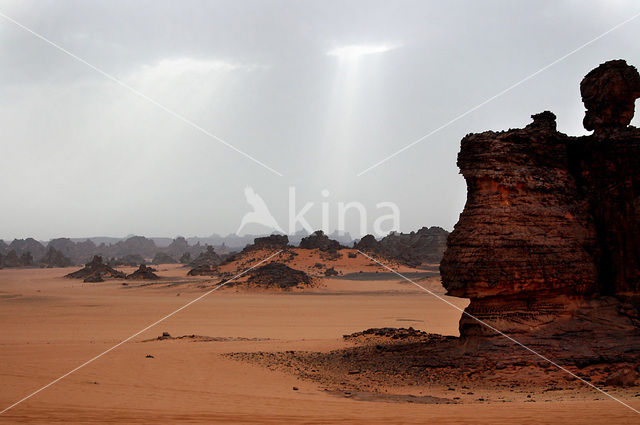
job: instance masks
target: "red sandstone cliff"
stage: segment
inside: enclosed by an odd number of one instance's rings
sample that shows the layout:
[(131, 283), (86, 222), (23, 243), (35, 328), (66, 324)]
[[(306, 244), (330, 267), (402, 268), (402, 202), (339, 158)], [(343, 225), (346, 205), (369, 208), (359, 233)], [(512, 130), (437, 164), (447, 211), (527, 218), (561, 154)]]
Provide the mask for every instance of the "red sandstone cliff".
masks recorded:
[[(635, 98), (640, 97), (640, 76), (635, 68), (622, 61), (610, 61), (590, 72), (580, 84), (586, 109), (585, 128), (595, 131), (593, 136), (570, 137), (556, 130), (555, 115), (549, 112), (534, 115), (532, 123), (523, 129), (467, 135), (461, 142), (458, 165), (467, 183), (467, 202), (458, 222), (449, 237), (441, 268), (443, 284), (450, 295), (471, 299), (467, 312), (506, 332), (541, 332), (558, 318), (570, 322), (582, 313), (593, 322), (612, 320), (627, 331), (637, 333), (637, 309), (624, 302), (637, 303), (640, 292), (640, 130), (628, 125), (633, 115)], [(459, 326), (463, 335), (485, 333), (487, 329), (471, 317), (464, 315)]]

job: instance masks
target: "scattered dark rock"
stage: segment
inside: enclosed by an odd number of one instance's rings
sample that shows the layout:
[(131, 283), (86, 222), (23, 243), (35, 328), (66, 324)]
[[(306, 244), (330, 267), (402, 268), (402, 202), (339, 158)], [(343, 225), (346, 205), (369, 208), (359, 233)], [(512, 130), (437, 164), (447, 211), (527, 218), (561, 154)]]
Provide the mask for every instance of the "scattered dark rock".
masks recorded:
[(424, 227), (416, 232), (404, 233), (391, 232), (390, 234), (378, 241), (371, 235), (366, 235), (358, 242), (353, 246), (358, 250), (375, 254), (394, 260), (411, 267), (417, 267), (425, 263), (436, 264), (440, 262), (444, 253), (449, 232), (439, 227)]
[(328, 277), (331, 276), (335, 276), (339, 274), (338, 271), (336, 271), (334, 267), (330, 267), (332, 268), (327, 268), (324, 273), (324, 275)]

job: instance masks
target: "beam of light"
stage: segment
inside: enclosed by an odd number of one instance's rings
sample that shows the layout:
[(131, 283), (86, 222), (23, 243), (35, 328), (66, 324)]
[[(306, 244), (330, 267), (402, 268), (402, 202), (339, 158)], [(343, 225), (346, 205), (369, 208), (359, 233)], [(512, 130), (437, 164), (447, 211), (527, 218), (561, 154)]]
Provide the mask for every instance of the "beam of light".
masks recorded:
[(331, 56), (335, 56), (341, 58), (358, 58), (362, 56), (374, 54), (384, 53), (391, 50), (396, 49), (398, 46), (387, 44), (380, 45), (349, 45), (335, 48), (327, 52), (327, 55)]

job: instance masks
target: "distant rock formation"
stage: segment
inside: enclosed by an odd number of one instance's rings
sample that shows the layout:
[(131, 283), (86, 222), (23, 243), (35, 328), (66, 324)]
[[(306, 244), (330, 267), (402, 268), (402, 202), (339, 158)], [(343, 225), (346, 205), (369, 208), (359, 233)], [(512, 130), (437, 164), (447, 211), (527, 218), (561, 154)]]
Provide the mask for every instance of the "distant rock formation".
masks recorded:
[(102, 256), (95, 256), (90, 262), (86, 263), (84, 268), (68, 274), (64, 277), (78, 279), (85, 279), (85, 281), (101, 281), (105, 277), (117, 278), (122, 279), (126, 278), (126, 274), (111, 267), (103, 263)]
[(8, 254), (9, 249), (8, 245), (2, 240), (0, 238), (0, 255), (5, 255), (7, 252)]
[(371, 235), (367, 235), (354, 245), (355, 248), (364, 252), (369, 252), (389, 258), (411, 267), (417, 267), (423, 264), (436, 264), (440, 262), (444, 253), (449, 232), (439, 227), (434, 226), (429, 228), (424, 227), (416, 232), (404, 233), (391, 232), (390, 234), (378, 241)]
[(2, 260), (2, 266), (7, 268), (18, 267), (27, 267), (33, 265), (33, 258), (30, 252), (25, 252), (21, 255), (19, 257), (15, 250), (11, 249), (7, 254)]
[(156, 253), (152, 261), (153, 264), (175, 264), (179, 262), (174, 259), (174, 258), (167, 254), (162, 252), (157, 252), (159, 253)]
[(143, 264), (140, 264), (139, 268), (130, 274), (126, 275), (126, 279), (135, 280), (157, 280), (161, 278), (153, 272), (156, 270)]
[(245, 247), (243, 251), (245, 252), (253, 250), (266, 249), (271, 250), (286, 249), (289, 245), (289, 240), (287, 235), (280, 235), (274, 234), (269, 236), (263, 237), (259, 237), (254, 239), (254, 243)]
[(39, 258), (45, 255), (46, 249), (41, 243), (32, 238), (28, 238), (26, 239), (15, 239), (9, 244), (8, 249), (10, 250), (14, 250), (18, 256), (20, 256), (28, 252), (32, 257)]
[(49, 246), (46, 254), (38, 262), (40, 265), (51, 268), (56, 267), (67, 267), (72, 265), (72, 261), (67, 257), (57, 250), (52, 246)]
[[(595, 130), (592, 136), (570, 137), (556, 130), (555, 115), (548, 111), (532, 116), (533, 122), (523, 129), (467, 135), (462, 141), (457, 163), (467, 183), (467, 202), (458, 222), (448, 239), (448, 246), (441, 264), (442, 281), (449, 295), (471, 299), (466, 311), (502, 331), (552, 336), (569, 335), (577, 330), (589, 341), (597, 335), (602, 335), (597, 343), (603, 345), (638, 334), (638, 306), (640, 299), (640, 130), (627, 126), (633, 115), (633, 103), (640, 95), (640, 77), (636, 69), (622, 61), (612, 61), (601, 65), (586, 76), (580, 86), (587, 111), (584, 122), (585, 128)], [(461, 335), (469, 336), (493, 332), (464, 314), (460, 323)]]
[(208, 245), (205, 252), (201, 253), (198, 257), (189, 264), (190, 267), (195, 268), (202, 266), (216, 266), (221, 265), (222, 261), (215, 251), (214, 248)]
[(318, 249), (322, 251), (333, 252), (344, 248), (340, 243), (336, 241), (331, 239), (321, 230), (317, 230), (312, 234), (304, 238), (300, 241), (299, 248), (304, 249)]

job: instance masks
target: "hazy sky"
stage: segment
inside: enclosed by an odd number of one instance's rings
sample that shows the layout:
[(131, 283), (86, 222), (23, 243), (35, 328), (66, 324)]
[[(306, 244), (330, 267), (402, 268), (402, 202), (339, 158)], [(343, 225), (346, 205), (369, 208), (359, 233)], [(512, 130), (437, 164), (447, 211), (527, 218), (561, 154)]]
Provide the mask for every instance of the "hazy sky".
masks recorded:
[[(375, 203), (389, 201), (399, 205), (401, 231), (436, 225), (452, 229), (464, 204), (466, 188), (455, 164), (460, 140), (467, 133), (525, 126), (533, 114), (547, 109), (556, 113), (560, 131), (583, 135), (579, 82), (586, 73), (603, 61), (619, 58), (640, 66), (640, 17), (360, 177), (356, 174), (639, 12), (638, 1), (292, 1), (51, 1), (0, 1), (1, 12), (282, 173), (276, 175), (8, 21), (0, 17), (0, 176), (2, 180), (0, 239), (33, 236), (37, 238), (140, 235), (157, 236), (228, 234), (235, 231), (249, 208), (243, 188), (250, 186), (262, 197), (281, 226), (287, 226), (289, 186), (296, 187), (297, 203), (315, 202), (306, 218), (319, 229), (322, 201), (328, 202), (330, 228), (336, 226), (337, 202), (360, 201), (369, 213), (368, 230), (379, 213)], [(346, 229), (358, 237), (359, 227), (353, 214)]]

